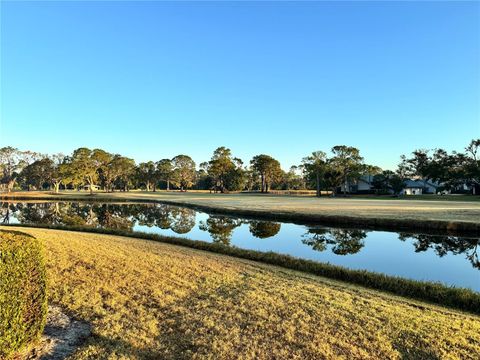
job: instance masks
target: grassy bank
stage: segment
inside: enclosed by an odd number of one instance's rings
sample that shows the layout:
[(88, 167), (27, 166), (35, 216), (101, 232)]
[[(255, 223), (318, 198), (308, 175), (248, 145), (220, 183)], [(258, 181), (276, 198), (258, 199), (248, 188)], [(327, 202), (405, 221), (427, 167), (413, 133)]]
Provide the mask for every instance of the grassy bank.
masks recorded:
[[(20, 225), (24, 227), (42, 227), (52, 229), (61, 229), (73, 231), (107, 234), (144, 239), (198, 249), (279, 266), (350, 283), (399, 295), (471, 312), (480, 314), (480, 294), (470, 290), (445, 286), (441, 284), (406, 279), (362, 270), (353, 270), (331, 264), (318, 262), (270, 252), (263, 252), (232, 247), (216, 243), (192, 240), (181, 237), (169, 237), (149, 233), (135, 232), (100, 228), (50, 225), (37, 225)], [(14, 224), (8, 227), (16, 227)]]
[(25, 192), (2, 194), (4, 200), (42, 200), (89, 201), (122, 201), (161, 202), (192, 207), (212, 213), (220, 213), (259, 218), (268, 220), (303, 223), (321, 223), (325, 225), (369, 228), (383, 230), (444, 231), (461, 234), (480, 234), (480, 203), (472, 201), (433, 201), (385, 200), (358, 198), (315, 198), (307, 197), (241, 194), (220, 194), (159, 192), (97, 193), (92, 196), (87, 193), (69, 191), (56, 194), (45, 192)]
[(135, 359), (163, 358), (171, 359), (211, 358), (216, 359), (246, 358), (251, 359), (332, 359), (430, 359), (434, 358), (475, 359), (480, 351), (480, 317), (396, 297), (307, 274), (212, 253), (155, 242), (107, 235), (26, 228), (20, 230), (39, 238), (46, 246), (51, 302), (59, 304), (75, 316), (93, 324), (93, 334), (75, 355), (74, 359), (122, 358)]

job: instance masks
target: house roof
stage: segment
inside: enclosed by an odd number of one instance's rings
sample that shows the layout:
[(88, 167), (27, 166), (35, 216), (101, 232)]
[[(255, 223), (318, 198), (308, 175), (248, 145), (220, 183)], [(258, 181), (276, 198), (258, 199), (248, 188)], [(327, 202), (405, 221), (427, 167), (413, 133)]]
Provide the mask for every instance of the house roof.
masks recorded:
[[(406, 188), (424, 188), (425, 186), (429, 186), (435, 188), (439, 188), (440, 184), (430, 181), (418, 178), (416, 179), (406, 179), (405, 182)], [(372, 185), (372, 181), (374, 176), (371, 174), (367, 174), (359, 177), (356, 181), (357, 184), (361, 182), (368, 184), (368, 185)]]
[(405, 187), (408, 188), (422, 188), (424, 187), (423, 182), (419, 181), (416, 181), (408, 179), (406, 180), (405, 181)]

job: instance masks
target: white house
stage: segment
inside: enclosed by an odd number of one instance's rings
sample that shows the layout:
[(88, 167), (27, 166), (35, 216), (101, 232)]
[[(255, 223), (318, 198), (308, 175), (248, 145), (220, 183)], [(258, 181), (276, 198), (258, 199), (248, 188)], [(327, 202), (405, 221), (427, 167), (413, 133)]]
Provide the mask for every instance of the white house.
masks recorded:
[(423, 192), (423, 181), (406, 180), (405, 183), (405, 188), (399, 193), (402, 195), (421, 195)]
[[(347, 187), (347, 192), (350, 193), (367, 193), (371, 191), (372, 191), (372, 183), (374, 175), (362, 175), (361, 177), (354, 181), (348, 182)], [(340, 192), (343, 192), (344, 188), (344, 187), (343, 183), (340, 187)]]

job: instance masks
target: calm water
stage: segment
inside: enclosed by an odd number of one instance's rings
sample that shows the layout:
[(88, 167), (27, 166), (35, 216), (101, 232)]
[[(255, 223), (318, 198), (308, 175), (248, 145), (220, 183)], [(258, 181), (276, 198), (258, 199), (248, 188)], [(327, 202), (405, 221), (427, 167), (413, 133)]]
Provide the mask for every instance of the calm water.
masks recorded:
[(197, 240), (221, 243), (230, 246), (263, 251), (271, 251), (317, 261), (330, 263), (354, 269), (362, 269), (420, 280), (439, 281), (446, 284), (470, 288), (480, 292), (480, 239), (476, 238), (388, 232), (300, 225), (295, 224), (243, 219), (230, 216), (212, 215), (187, 208), (162, 204), (100, 204), (55, 202), (51, 203), (1, 203), (1, 222), (18, 223), (34, 223), (69, 225), (82, 225), (148, 232), (165, 235), (182, 236)]

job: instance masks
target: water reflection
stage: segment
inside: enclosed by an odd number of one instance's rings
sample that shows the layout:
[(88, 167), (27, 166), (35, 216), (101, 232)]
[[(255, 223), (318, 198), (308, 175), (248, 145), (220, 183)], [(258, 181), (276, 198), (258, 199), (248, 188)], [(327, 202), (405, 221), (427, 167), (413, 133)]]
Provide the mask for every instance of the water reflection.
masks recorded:
[(311, 246), (315, 251), (325, 251), (330, 245), (332, 253), (339, 255), (345, 255), (358, 253), (365, 245), (364, 240), (367, 236), (367, 231), (352, 229), (340, 229), (318, 228), (310, 228), (303, 236), (302, 242), (307, 245)]
[(194, 210), (190, 209), (167, 205), (130, 205), (130, 214), (125, 214), (126, 216), (130, 216), (135, 219), (138, 223), (140, 225), (151, 227), (157, 227), (161, 229), (170, 229), (178, 234), (185, 234), (191, 231), (196, 222), (196, 214)]
[(257, 238), (263, 239), (267, 238), (272, 237), (278, 234), (281, 228), (281, 225), (282, 224), (268, 221), (249, 221), (249, 230), (252, 235)]
[(225, 245), (230, 245), (233, 230), (242, 225), (246, 221), (239, 219), (237, 219), (226, 216), (211, 216), (205, 221), (201, 221), (199, 227), (200, 229), (209, 233), (213, 241), (214, 242), (221, 243)]
[(431, 236), (422, 234), (400, 233), (398, 238), (404, 242), (408, 239), (415, 239), (414, 245), (415, 249), (415, 252), (424, 252), (432, 248), (439, 257), (443, 257), (449, 253), (456, 255), (461, 254), (465, 254), (466, 257), (475, 268), (480, 269), (480, 263), (478, 251), (480, 243), (479, 239), (463, 237), (445, 236)]
[[(89, 226), (93, 227), (119, 229), (127, 231), (149, 227), (151, 231), (163, 234), (187, 234), (194, 239), (206, 240), (228, 245), (235, 245), (254, 249), (278, 251), (301, 257), (335, 262), (347, 266), (385, 271), (384, 267), (393, 269), (392, 262), (399, 261), (398, 251), (402, 251), (404, 264), (400, 270), (410, 266), (411, 261), (418, 261), (414, 254), (428, 253), (430, 258), (449, 258), (449, 263), (456, 278), (460, 278), (462, 274), (457, 274), (460, 254), (462, 270), (467, 263), (470, 269), (480, 270), (479, 250), (480, 244), (477, 238), (429, 235), (409, 233), (382, 233), (357, 229), (328, 228), (319, 226), (310, 227), (266, 221), (241, 219), (230, 216), (210, 215), (187, 208), (163, 204), (112, 204), (64, 202), (36, 203), (10, 203), (2, 202), (0, 206), (0, 223), (12, 222), (42, 224)], [(449, 270), (441, 267), (446, 263), (435, 262), (434, 267), (425, 268), (424, 262), (419, 262), (415, 271), (419, 272), (421, 266), (432, 273)], [(402, 241), (388, 243), (385, 239), (398, 238)], [(374, 242), (375, 237), (381, 237), (381, 241)], [(253, 241), (256, 239), (269, 239), (265, 241)], [(389, 264), (379, 264), (383, 260)], [(400, 273), (398, 269), (390, 271)], [(346, 260), (356, 258), (360, 260)]]

